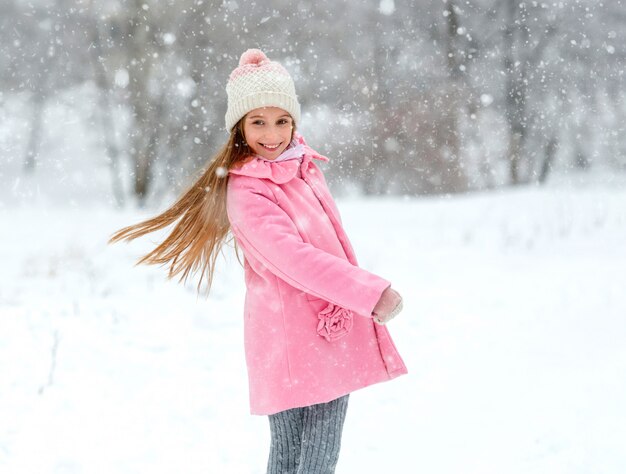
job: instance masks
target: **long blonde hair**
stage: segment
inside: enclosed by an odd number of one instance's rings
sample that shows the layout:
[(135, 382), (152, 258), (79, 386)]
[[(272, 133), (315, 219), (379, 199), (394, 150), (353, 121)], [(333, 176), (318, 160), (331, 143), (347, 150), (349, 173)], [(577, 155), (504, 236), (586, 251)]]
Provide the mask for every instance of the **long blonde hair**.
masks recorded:
[[(174, 204), (162, 213), (148, 220), (120, 229), (111, 236), (108, 243), (112, 243), (123, 240), (129, 241), (168, 226), (179, 221), (164, 241), (149, 253), (137, 261), (135, 265), (143, 264), (169, 264), (168, 279), (182, 272), (179, 282), (185, 282), (190, 274), (200, 270), (201, 274), (197, 289), (199, 294), (205, 271), (208, 276), (207, 296), (212, 284), (216, 260), (230, 229), (230, 225), (226, 210), (226, 192), (228, 180), (228, 172), (235, 163), (245, 160), (251, 153), (244, 138), (243, 127), (244, 116), (232, 129), (228, 141), (209, 162), (207, 167), (193, 184), (187, 188)], [(234, 241), (234, 248), (237, 253), (236, 241), (232, 238), (228, 242)]]

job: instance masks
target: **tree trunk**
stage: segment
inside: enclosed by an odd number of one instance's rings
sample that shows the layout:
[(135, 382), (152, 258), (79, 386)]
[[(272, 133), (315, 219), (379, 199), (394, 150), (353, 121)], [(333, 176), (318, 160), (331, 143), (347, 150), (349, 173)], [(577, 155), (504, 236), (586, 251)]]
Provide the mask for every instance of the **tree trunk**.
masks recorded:
[(116, 144), (114, 128), (112, 117), (112, 110), (108, 94), (110, 89), (105, 70), (101, 61), (103, 57), (101, 43), (99, 28), (99, 22), (96, 20), (91, 22), (91, 38), (92, 42), (91, 55), (95, 81), (98, 89), (99, 103), (100, 106), (97, 112), (100, 122), (103, 135), (106, 154), (108, 158), (111, 175), (111, 183), (116, 207), (121, 208), (124, 204), (124, 196), (119, 165), (119, 149)]
[(129, 72), (129, 98), (133, 113), (134, 120), (130, 154), (134, 165), (134, 192), (138, 200), (139, 206), (144, 206), (152, 179), (152, 166), (156, 160), (158, 138), (160, 130), (159, 119), (162, 108), (162, 95), (156, 98), (149, 89), (149, 85), (153, 64), (153, 54), (160, 53), (154, 40), (150, 14), (143, 10), (141, 0), (135, 0), (134, 16), (129, 20), (130, 24), (129, 35), (131, 39), (129, 50), (130, 55), (127, 67)]
[[(140, 207), (144, 205), (153, 179), (153, 174), (152, 169), (158, 152), (159, 130), (156, 126), (150, 130), (144, 128), (143, 131), (148, 137), (146, 145), (142, 147), (136, 156), (135, 169), (135, 185), (134, 190), (139, 202)], [(159, 112), (162, 108), (159, 104), (158, 108)], [(139, 141), (143, 143), (144, 140)]]
[(523, 148), (526, 138), (526, 127), (524, 122), (526, 98), (527, 91), (524, 85), (525, 75), (525, 64), (520, 60), (515, 40), (515, 33), (518, 29), (517, 25), (525, 20), (519, 16), (519, 6), (517, 0), (507, 0), (504, 36), (504, 70), (506, 77), (505, 116), (509, 126), (509, 145), (508, 150), (510, 183), (515, 185), (521, 183), (521, 167), (523, 156)]
[(41, 89), (42, 85), (42, 81), (38, 81), (37, 88), (34, 92), (34, 95), (32, 107), (32, 117), (28, 143), (25, 156), (23, 169), (25, 173), (33, 174), (35, 170), (40, 147), (43, 124), (44, 98)]
[(554, 157), (558, 148), (558, 139), (553, 136), (548, 142), (545, 147), (544, 158), (538, 179), (538, 181), (541, 185), (545, 183), (550, 172), (552, 168), (552, 164), (554, 160)]
[(448, 4), (446, 20), (446, 33), (445, 37), (448, 80), (446, 110), (441, 125), (441, 130), (444, 135), (443, 142), (445, 147), (440, 155), (443, 161), (441, 186), (443, 191), (450, 192), (461, 192), (467, 190), (467, 181), (461, 165), (461, 149), (460, 124), (463, 107), (463, 90), (465, 90), (464, 70), (465, 56), (462, 45), (458, 43), (459, 18), (457, 14), (455, 2), (450, 0)]

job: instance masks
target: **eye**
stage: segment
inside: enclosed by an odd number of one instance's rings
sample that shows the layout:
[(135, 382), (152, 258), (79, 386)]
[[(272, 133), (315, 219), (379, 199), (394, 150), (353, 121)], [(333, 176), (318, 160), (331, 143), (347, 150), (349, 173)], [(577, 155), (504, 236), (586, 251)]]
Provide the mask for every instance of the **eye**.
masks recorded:
[(284, 125), (289, 123), (289, 120), (287, 119), (280, 119), (277, 123), (280, 125)]

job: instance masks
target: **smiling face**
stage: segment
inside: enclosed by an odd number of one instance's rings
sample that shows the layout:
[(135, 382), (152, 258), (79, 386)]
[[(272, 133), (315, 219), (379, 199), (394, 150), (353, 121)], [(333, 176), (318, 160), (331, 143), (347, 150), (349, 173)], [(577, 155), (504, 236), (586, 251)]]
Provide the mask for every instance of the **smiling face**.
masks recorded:
[(293, 120), (288, 112), (278, 107), (261, 107), (251, 111), (244, 117), (243, 126), (244, 137), (250, 149), (256, 154), (269, 160), (277, 158), (288, 146), (292, 138)]

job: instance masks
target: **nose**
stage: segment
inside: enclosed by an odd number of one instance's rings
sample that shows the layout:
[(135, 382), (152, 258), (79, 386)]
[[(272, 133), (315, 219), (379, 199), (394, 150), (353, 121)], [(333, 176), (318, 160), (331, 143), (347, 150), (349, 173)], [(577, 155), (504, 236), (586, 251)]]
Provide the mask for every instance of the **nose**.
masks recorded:
[(280, 129), (276, 126), (271, 126), (265, 128), (264, 133), (264, 138), (267, 140), (276, 140), (280, 141)]

